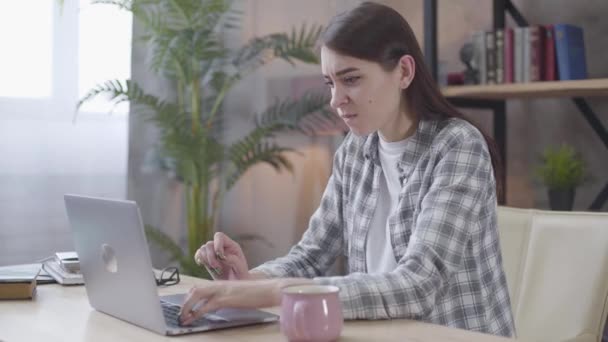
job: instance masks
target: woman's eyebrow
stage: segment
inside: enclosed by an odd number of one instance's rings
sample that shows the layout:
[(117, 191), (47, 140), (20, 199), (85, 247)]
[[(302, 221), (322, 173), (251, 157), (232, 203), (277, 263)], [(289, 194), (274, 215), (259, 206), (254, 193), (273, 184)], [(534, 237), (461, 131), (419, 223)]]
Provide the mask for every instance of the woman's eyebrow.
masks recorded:
[[(338, 77), (353, 71), (359, 71), (359, 69), (354, 67), (347, 67), (335, 73), (336, 77), (337, 75)], [(331, 78), (327, 75), (323, 75), (324, 78)]]
[(337, 72), (336, 71), (336, 76), (340, 76), (353, 71), (357, 71), (360, 69), (353, 67), (348, 67), (346, 68), (341, 70)]

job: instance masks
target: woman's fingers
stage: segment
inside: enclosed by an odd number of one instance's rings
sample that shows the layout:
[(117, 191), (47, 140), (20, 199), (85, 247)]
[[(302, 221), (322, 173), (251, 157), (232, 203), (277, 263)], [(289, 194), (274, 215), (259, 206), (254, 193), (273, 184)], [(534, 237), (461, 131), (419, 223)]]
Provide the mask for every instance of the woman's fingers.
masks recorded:
[(201, 300), (205, 299), (209, 294), (205, 292), (205, 287), (193, 287), (187, 294), (179, 314), (179, 318), (181, 322), (185, 324), (187, 321), (191, 320), (195, 313), (195, 309)]
[(221, 232), (219, 232), (214, 235), (214, 247), (218, 250), (218, 240), (223, 249), (224, 255), (220, 255), (219, 260), (225, 264), (230, 265), (231, 270), (233, 270), (238, 280), (239, 279), (247, 279), (249, 271), (247, 261), (239, 244)]
[(213, 243), (214, 247), (214, 251), (217, 257), (221, 260), (225, 260), (225, 256), (224, 249), (225, 241), (228, 242), (229, 238), (224, 234), (220, 232), (218, 232), (214, 234), (214, 239)]
[(189, 325), (206, 314), (213, 311), (217, 310), (219, 307), (216, 305), (214, 300), (211, 299), (206, 301), (202, 304), (192, 310), (190, 310), (189, 315), (184, 318), (181, 322), (184, 325)]
[(195, 260), (197, 264), (204, 266), (214, 279), (246, 279), (248, 275), (248, 266), (240, 245), (223, 233), (219, 232), (214, 235), (213, 241), (209, 241), (200, 247), (195, 254)]
[(219, 232), (214, 235), (214, 242), (215, 248), (217, 253), (225, 257), (229, 254), (234, 254), (243, 257), (243, 253), (240, 245), (229, 237), (223, 233)]
[(194, 258), (196, 263), (200, 266), (204, 266), (209, 274), (215, 279), (221, 277), (224, 272), (223, 272), (222, 268), (217, 259), (212, 251), (213, 251), (213, 242), (208, 242), (199, 248), (196, 252)]
[(213, 303), (208, 297), (213, 297), (213, 286), (207, 286), (203, 287), (193, 287), (188, 293), (182, 306), (180, 314), (180, 322), (185, 325), (189, 325), (195, 320), (201, 317), (206, 313), (212, 311)]
[(230, 254), (226, 256), (224, 263), (228, 265), (233, 272), (237, 279), (245, 279), (248, 273), (248, 267), (246, 262), (241, 258), (235, 255)]
[(206, 267), (213, 272), (218, 276), (222, 276), (223, 273), (222, 266), (216, 256), (213, 246), (213, 242), (208, 242), (203, 249), (204, 258), (206, 261)]
[(186, 295), (180, 311), (180, 320), (182, 321), (189, 316), (193, 308), (199, 300), (199, 296), (202, 296), (202, 291), (197, 291), (203, 288), (192, 287)]
[(202, 266), (206, 266), (207, 264), (207, 262), (204, 256), (203, 246), (201, 246), (196, 252), (194, 256), (194, 259), (197, 265)]
[[(187, 296), (182, 308), (180, 316), (180, 322), (185, 325), (191, 324), (195, 320), (210, 312), (214, 311), (220, 308), (256, 308), (280, 305), (280, 289), (287, 285), (286, 280), (270, 279), (271, 280), (253, 281), (216, 281), (207, 283), (199, 287), (194, 287)], [(313, 282), (309, 280), (295, 279), (291, 280), (289, 284), (307, 284)]]

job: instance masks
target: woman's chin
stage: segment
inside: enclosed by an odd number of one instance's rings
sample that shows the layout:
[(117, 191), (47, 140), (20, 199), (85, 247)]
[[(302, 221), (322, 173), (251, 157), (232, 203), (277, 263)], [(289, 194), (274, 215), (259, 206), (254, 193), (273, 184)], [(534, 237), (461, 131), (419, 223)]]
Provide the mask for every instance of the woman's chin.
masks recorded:
[(366, 129), (359, 127), (355, 127), (349, 126), (351, 132), (356, 135), (359, 136), (366, 136), (374, 132), (374, 130)]

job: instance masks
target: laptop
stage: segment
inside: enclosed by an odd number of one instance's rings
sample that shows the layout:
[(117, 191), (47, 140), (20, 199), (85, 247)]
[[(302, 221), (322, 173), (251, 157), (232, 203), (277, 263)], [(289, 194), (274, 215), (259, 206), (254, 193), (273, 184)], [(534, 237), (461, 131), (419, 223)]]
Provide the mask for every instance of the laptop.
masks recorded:
[(221, 309), (206, 315), (189, 326), (179, 326), (178, 313), (185, 294), (159, 297), (146, 238), (139, 209), (136, 203), (132, 201), (98, 198), (67, 194), (64, 197), (68, 217), (71, 227), (89, 302), (94, 309), (133, 324), (164, 335), (176, 335), (278, 321), (278, 316), (263, 311), (251, 309)]

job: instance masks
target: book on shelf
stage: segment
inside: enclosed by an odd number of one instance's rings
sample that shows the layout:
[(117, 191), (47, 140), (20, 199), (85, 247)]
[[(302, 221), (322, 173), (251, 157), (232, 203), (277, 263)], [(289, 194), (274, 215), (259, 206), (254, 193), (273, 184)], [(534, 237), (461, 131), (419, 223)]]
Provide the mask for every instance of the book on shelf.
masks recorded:
[(514, 67), (514, 83), (520, 83), (524, 81), (524, 70), (523, 66), (524, 54), (523, 48), (524, 46), (524, 28), (516, 27), (514, 30), (514, 52), (513, 50), (514, 55), (513, 60), (514, 64), (513, 69)]
[(485, 34), (485, 43), (486, 65), (486, 84), (493, 84), (497, 83), (496, 72), (496, 46), (495, 35), (493, 31), (486, 31)]
[(566, 24), (551, 24), (549, 25), (533, 25), (524, 27), (506, 28), (493, 31), (473, 31), (471, 39), (474, 49), (472, 65), (478, 72), (478, 84), (524, 83), (529, 82), (563, 80), (585, 79), (587, 77), (583, 31), (580, 27)]
[(544, 70), (543, 73), (543, 80), (548, 81), (553, 81), (557, 80), (556, 63), (555, 41), (554, 34), (554, 25), (545, 25), (544, 28), (545, 39), (544, 40), (544, 52), (543, 56), (544, 60), (543, 65)]
[(513, 28), (505, 28), (504, 33), (504, 83), (513, 83), (514, 81), (514, 32)]
[(527, 76), (527, 80), (531, 82), (542, 81), (543, 79), (543, 69), (544, 55), (543, 57), (544, 47), (545, 31), (544, 27), (536, 25), (537, 26), (531, 26), (528, 28), (529, 42), (528, 46), (529, 48), (529, 59), (525, 61), (529, 64), (529, 72)]
[(35, 297), (37, 282), (36, 280), (41, 269), (40, 264), (27, 264), (23, 265), (8, 266), (0, 267), (0, 299), (32, 299)]
[(57, 258), (53, 258), (46, 261), (42, 264), (43, 269), (61, 285), (80, 285), (84, 284), (84, 280), (82, 275), (79, 271), (73, 272), (61, 266)]
[(522, 44), (522, 48), (521, 67), (521, 71), (522, 75), (521, 76), (522, 82), (530, 82), (531, 78), (530, 77), (531, 63), (530, 65), (531, 57), (531, 47), (530, 49), (531, 41), (531, 34), (530, 27), (523, 27), (522, 30), (522, 40), (519, 42)]
[(504, 60), (505, 38), (505, 30), (500, 29), (495, 32), (495, 55), (496, 83), (499, 84), (505, 83), (505, 64)]
[(586, 61), (584, 37), (582, 28), (573, 25), (563, 24), (554, 24), (555, 43), (559, 80), (570, 80), (583, 79), (587, 78)]

